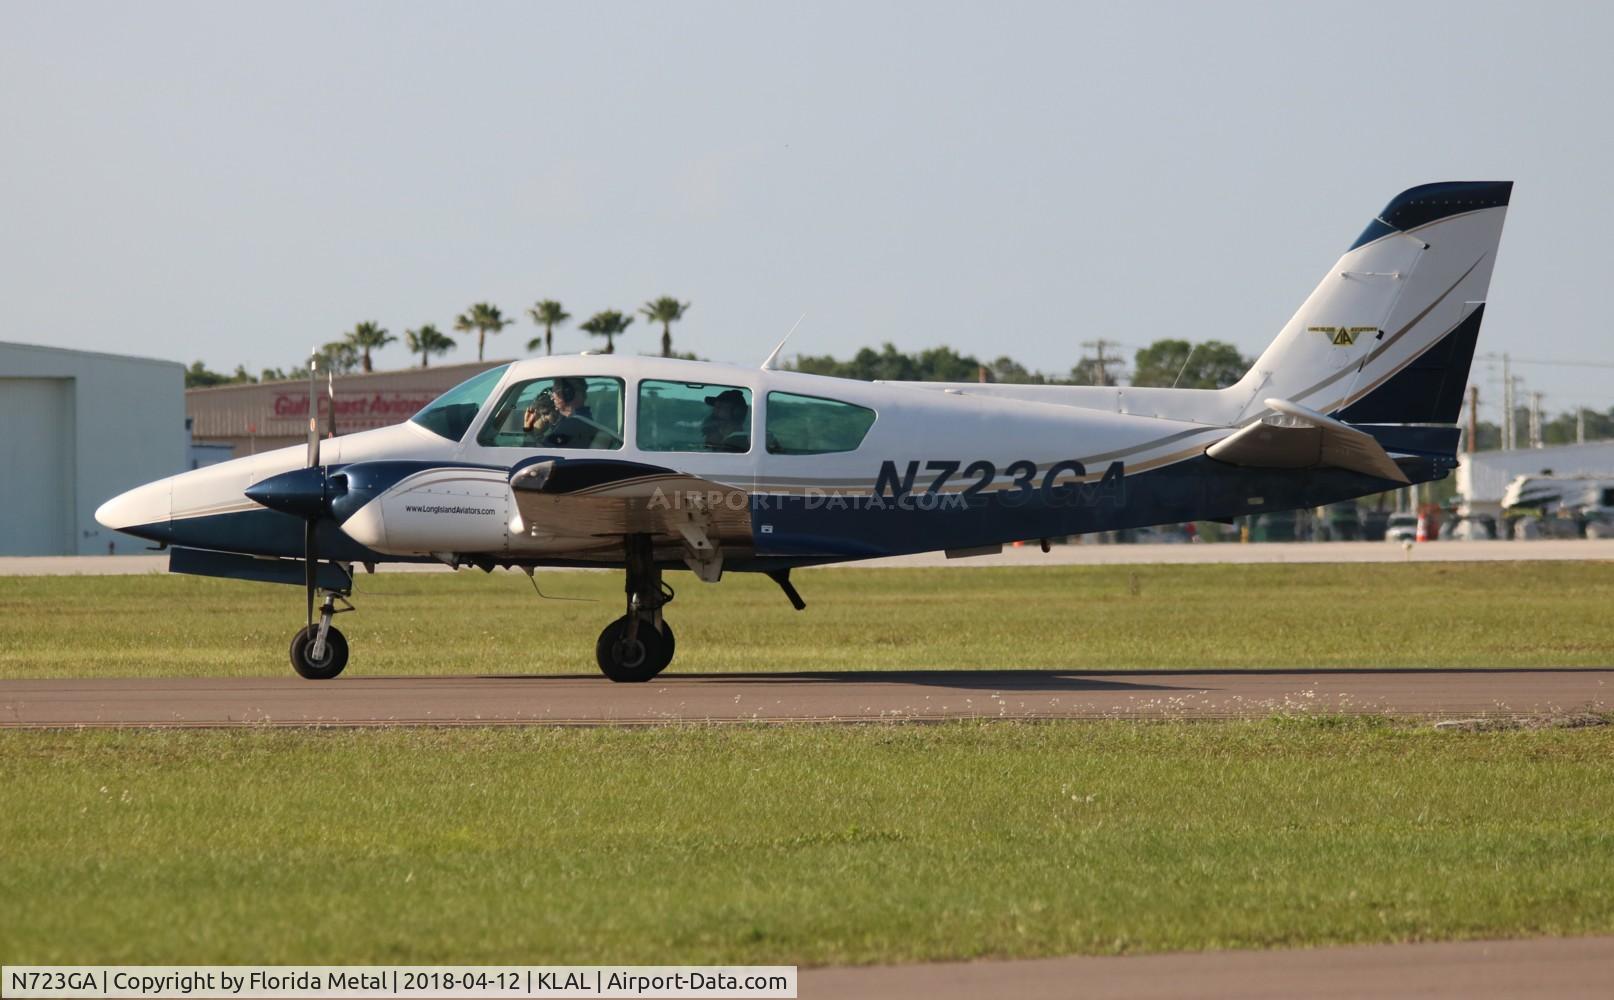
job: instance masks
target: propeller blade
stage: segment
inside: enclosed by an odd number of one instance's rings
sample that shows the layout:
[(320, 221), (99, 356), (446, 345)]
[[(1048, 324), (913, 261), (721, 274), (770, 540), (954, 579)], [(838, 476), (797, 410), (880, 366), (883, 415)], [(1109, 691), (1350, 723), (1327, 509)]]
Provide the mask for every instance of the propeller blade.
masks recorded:
[[(318, 574), (317, 524), (323, 507), (326, 490), (324, 470), (312, 474), (317, 482), (304, 482), (289, 473), (266, 481), (249, 488), (249, 497), (272, 508), (286, 508), (305, 517), (305, 572), (306, 622), (309, 627), (313, 626)], [(318, 351), (311, 350), (309, 369), (309, 393), (307, 467), (311, 469), (320, 465), (320, 425), (318, 391)], [(328, 388), (332, 401), (332, 412), (334, 420), (334, 385), (328, 375)], [(259, 488), (261, 497), (252, 495), (251, 490)]]
[(320, 451), (318, 428), (317, 369), (317, 354), (311, 353), (310, 364), (308, 432), (307, 467), (313, 467), (319, 464)]
[(305, 558), (306, 620), (308, 627), (313, 624), (316, 589), (318, 555), (316, 539), (316, 531), (317, 523), (315, 519), (309, 519), (305, 526)]

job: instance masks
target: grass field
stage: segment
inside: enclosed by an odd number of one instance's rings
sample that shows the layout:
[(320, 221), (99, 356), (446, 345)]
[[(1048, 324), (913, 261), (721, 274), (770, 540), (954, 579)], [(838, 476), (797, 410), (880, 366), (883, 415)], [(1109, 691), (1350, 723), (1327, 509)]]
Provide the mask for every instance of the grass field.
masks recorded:
[[(770, 581), (732, 573), (718, 586), (702, 585), (686, 572), (668, 575), (680, 593), (668, 613), (679, 635), (678, 671), (1017, 667), (1040, 668), (1417, 666), (1432, 667), (1602, 666), (1614, 659), (1614, 568), (1596, 563), (1238, 565), (926, 570), (823, 569), (796, 574), (809, 609), (795, 613)], [(285, 675), (285, 648), (303, 616), (301, 595), (296, 588), (153, 574), (145, 577), (0, 577), (0, 677)], [(593, 644), (601, 626), (622, 612), (619, 573), (540, 573), (545, 592), (593, 601), (540, 601), (521, 574), (444, 573), (360, 576), (355, 600), (360, 611), (337, 619), (354, 647), (350, 673), (593, 673)]]
[(1614, 932), (1614, 726), (1470, 733), (1328, 718), (1200, 725), (1094, 723), (833, 727), (510, 730), (0, 732), (0, 851), (0, 954), (9, 963), (780, 962), (811, 964)]

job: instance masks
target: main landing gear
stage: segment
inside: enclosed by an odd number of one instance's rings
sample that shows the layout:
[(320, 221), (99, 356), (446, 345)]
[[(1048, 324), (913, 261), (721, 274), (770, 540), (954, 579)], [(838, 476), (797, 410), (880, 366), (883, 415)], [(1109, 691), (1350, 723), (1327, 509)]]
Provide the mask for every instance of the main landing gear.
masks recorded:
[[(355, 610), (345, 595), (336, 591), (321, 589), (319, 620), (296, 633), (291, 642), (290, 657), (293, 668), (302, 677), (313, 680), (324, 680), (337, 677), (347, 665), (349, 653), (347, 642), (343, 633), (330, 625), (334, 614)], [(335, 606), (340, 600), (342, 607)]]
[(663, 620), (662, 609), (675, 596), (672, 588), (663, 582), (660, 568), (656, 566), (650, 538), (643, 534), (626, 538), (626, 614), (603, 629), (596, 643), (596, 660), (604, 675), (615, 682), (645, 682), (659, 674), (673, 659), (677, 641), (670, 625)]

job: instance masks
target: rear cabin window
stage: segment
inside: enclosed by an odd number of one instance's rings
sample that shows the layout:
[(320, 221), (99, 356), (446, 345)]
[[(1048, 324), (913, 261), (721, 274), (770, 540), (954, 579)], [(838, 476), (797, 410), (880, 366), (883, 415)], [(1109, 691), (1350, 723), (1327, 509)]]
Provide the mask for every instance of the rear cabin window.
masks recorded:
[(619, 449), (623, 446), (624, 382), (612, 377), (568, 376), (520, 381), (505, 390), (476, 437), (479, 444), (494, 447), (587, 449)]
[(452, 441), (460, 441), (487, 399), (506, 371), (508, 364), (479, 374), (447, 391), (412, 417), (412, 422)]
[(750, 450), (751, 424), (751, 393), (748, 388), (726, 385), (655, 380), (645, 380), (640, 383), (637, 424), (637, 446), (644, 451), (715, 452), (745, 453)]
[(767, 396), (767, 450), (770, 454), (806, 455), (853, 451), (859, 447), (876, 418), (875, 412), (868, 408), (832, 399), (771, 391)]

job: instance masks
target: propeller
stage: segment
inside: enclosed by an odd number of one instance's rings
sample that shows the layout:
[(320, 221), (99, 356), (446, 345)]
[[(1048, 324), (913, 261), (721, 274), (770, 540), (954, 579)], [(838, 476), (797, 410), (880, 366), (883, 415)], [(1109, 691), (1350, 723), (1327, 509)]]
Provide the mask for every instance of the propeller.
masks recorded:
[[(304, 536), (306, 624), (313, 625), (320, 555), (318, 547), (317, 530), (319, 520), (329, 515), (329, 500), (345, 492), (345, 483), (340, 475), (334, 484), (321, 463), (320, 418), (318, 400), (318, 355), (313, 354), (309, 366), (309, 408), (306, 462), (304, 467), (270, 477), (248, 487), (244, 495), (263, 506), (304, 519)], [(332, 373), (327, 371), (327, 390), (334, 411), (334, 384)]]
[[(304, 535), (305, 567), (306, 623), (310, 628), (313, 623), (317, 584), (318, 549), (317, 544), (317, 524), (319, 513), (318, 509), (306, 518)], [(310, 361), (308, 442), (306, 468), (320, 468), (319, 410), (317, 396), (318, 353), (311, 349)], [(319, 476), (322, 501), (325, 493), (325, 476), (322, 468)]]

